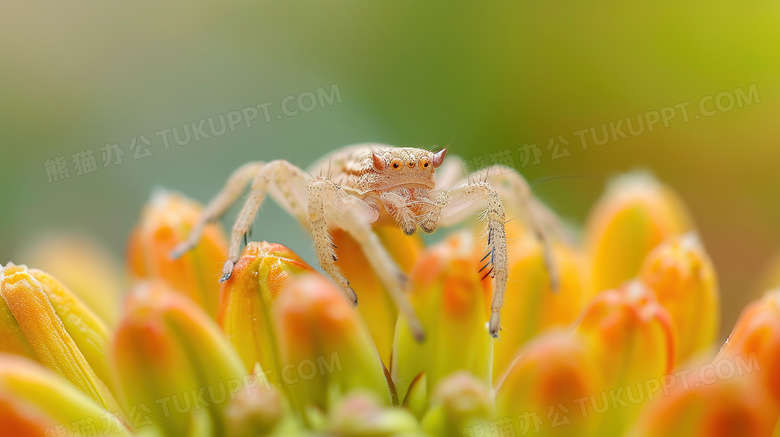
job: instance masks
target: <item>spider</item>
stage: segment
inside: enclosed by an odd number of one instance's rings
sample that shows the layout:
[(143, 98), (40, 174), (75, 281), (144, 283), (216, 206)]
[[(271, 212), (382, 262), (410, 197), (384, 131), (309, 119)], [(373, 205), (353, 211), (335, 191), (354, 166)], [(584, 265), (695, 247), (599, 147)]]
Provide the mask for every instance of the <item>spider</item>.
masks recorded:
[(305, 171), (284, 160), (246, 163), (233, 173), (219, 194), (206, 206), (187, 239), (170, 254), (176, 259), (197, 244), (206, 225), (219, 219), (250, 184), (251, 191), (233, 226), (228, 255), (220, 282), (227, 280), (239, 258), (242, 237), (246, 240), (256, 213), (267, 193), (311, 234), (319, 264), (343, 290), (349, 301), (357, 306), (357, 294), (335, 264), (337, 254), (328, 229), (339, 228), (349, 233), (356, 241), (401, 313), (405, 315), (417, 341), (424, 340), (424, 331), (404, 292), (405, 278), (371, 229), (375, 223), (394, 223), (409, 236), (419, 228), (428, 233), (454, 225), (479, 211), (486, 224), (487, 246), (483, 270), (490, 267), (483, 277), (493, 277), (493, 294), (488, 328), (491, 336), (498, 337), (500, 312), (507, 283), (508, 261), (505, 228), (505, 205), (515, 213), (526, 215), (537, 239), (543, 244), (545, 262), (552, 289), (557, 290), (558, 279), (543, 221), (545, 209), (531, 197), (530, 187), (520, 174), (508, 167), (494, 166), (483, 169), (466, 178), (461, 177), (462, 162), (456, 156), (445, 161), (447, 148), (434, 152), (424, 149), (365, 143), (341, 148), (322, 158)]

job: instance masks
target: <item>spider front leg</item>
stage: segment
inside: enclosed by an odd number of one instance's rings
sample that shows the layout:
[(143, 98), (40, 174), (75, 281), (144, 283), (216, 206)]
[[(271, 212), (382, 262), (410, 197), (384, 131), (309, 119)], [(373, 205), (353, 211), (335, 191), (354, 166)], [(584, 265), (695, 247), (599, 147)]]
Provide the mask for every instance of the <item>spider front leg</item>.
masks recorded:
[(415, 233), (417, 229), (417, 218), (413, 211), (408, 207), (408, 199), (398, 194), (391, 192), (383, 192), (380, 196), (380, 202), (392, 217), (395, 221), (397, 226), (402, 229), (406, 235), (411, 235)]
[(172, 259), (177, 259), (197, 245), (207, 224), (217, 221), (236, 201), (246, 187), (265, 164), (261, 162), (251, 162), (238, 168), (229, 178), (224, 187), (217, 196), (212, 199), (203, 211), (195, 224), (189, 234), (187, 240), (180, 244), (170, 255)]
[(257, 173), (251, 185), (251, 191), (244, 204), (233, 226), (230, 239), (228, 257), (224, 265), (220, 283), (230, 278), (234, 265), (240, 257), (241, 241), (246, 236), (253, 224), (256, 212), (269, 192), (276, 201), (288, 212), (299, 220), (304, 226), (308, 225), (305, 208), (306, 187), (310, 177), (298, 168), (286, 161), (279, 160), (266, 163)]
[(329, 225), (340, 228), (348, 232), (360, 246), (372, 268), (402, 314), (406, 317), (416, 339), (421, 342), (424, 338), (424, 330), (404, 292), (404, 287), (400, 271), (370, 226), (378, 217), (378, 211), (373, 207), (359, 198), (349, 194), (336, 184), (324, 178), (316, 178), (309, 183), (309, 217), (311, 224), (310, 230), (315, 246), (315, 251), (322, 267), (348, 294), (354, 296), (354, 303), (357, 304), (357, 299), (347, 280), (335, 264), (336, 257), (331, 237), (328, 231)]
[(427, 233), (434, 232), (442, 222), (447, 223), (451, 217), (462, 217), (461, 211), (468, 209), (478, 202), (487, 200), (487, 206), (483, 216), (486, 221), (486, 228), (488, 240), (487, 246), (489, 261), (492, 265), (483, 278), (489, 275), (493, 278), (493, 296), (491, 304), (491, 315), (489, 323), (489, 333), (496, 338), (500, 329), (500, 313), (507, 284), (508, 270), (508, 262), (506, 236), (504, 225), (505, 219), (505, 214), (501, 199), (495, 189), (490, 185), (484, 182), (468, 182), (453, 189), (442, 192), (436, 199), (435, 204), (427, 214), (423, 216), (419, 226)]

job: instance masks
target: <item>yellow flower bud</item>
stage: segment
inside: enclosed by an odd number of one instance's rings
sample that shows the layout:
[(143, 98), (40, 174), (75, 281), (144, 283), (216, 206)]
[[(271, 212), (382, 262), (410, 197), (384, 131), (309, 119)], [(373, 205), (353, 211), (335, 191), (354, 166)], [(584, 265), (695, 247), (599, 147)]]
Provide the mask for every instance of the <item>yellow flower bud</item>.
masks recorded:
[(498, 385), (495, 402), (496, 420), (511, 421), (518, 435), (526, 434), (537, 436), (589, 436), (601, 419), (588, 405), (602, 387), (601, 372), (589, 342), (575, 332), (551, 331), (531, 341), (523, 347)]
[(481, 281), (480, 265), (475, 257), (475, 239), (470, 232), (459, 232), (425, 251), (409, 276), (410, 290), (409, 299), (426, 332), (426, 340), (421, 343), (415, 340), (403, 316), (399, 317), (393, 351), (392, 374), (400, 399), (404, 399), (410, 384), (422, 372), (426, 373), (427, 393), (432, 393), (432, 388), (444, 377), (458, 370), (467, 370), (487, 385), (491, 385), (492, 369), (492, 339), (487, 331), (491, 289), (489, 283)]
[(144, 431), (155, 430), (166, 435), (186, 435), (199, 429), (222, 429), (226, 422), (224, 410), (241, 390), (245, 390), (253, 380), (247, 373), (236, 353), (216, 324), (202, 309), (184, 296), (170, 290), (162, 283), (140, 283), (128, 297), (125, 304), (125, 312), (113, 342), (112, 357), (122, 401), (135, 429)]
[(591, 351), (597, 359), (604, 383), (590, 407), (597, 412), (603, 413), (601, 405), (612, 402), (613, 406), (603, 418), (602, 431), (609, 435), (619, 435), (639, 412), (647, 398), (639, 398), (644, 389), (643, 383), (651, 379), (655, 380), (671, 373), (674, 365), (674, 338), (672, 320), (666, 309), (657, 302), (653, 293), (636, 280), (619, 289), (600, 293), (583, 312), (576, 331), (589, 341)]
[(166, 283), (171, 289), (187, 296), (207, 311), (212, 317), (216, 319), (220, 285), (218, 281), (223, 264), (227, 258), (227, 242), (221, 227), (215, 224), (207, 225), (197, 246), (177, 259), (170, 257), (173, 250), (188, 237), (199, 216), (202, 208), (199, 204), (177, 193), (159, 190), (155, 192), (150, 202), (144, 207), (140, 221), (132, 232), (128, 245), (128, 263), (132, 277), (137, 280), (160, 280)]
[(274, 318), (280, 344), (281, 382), (294, 408), (301, 414), (313, 407), (328, 411), (333, 398), (354, 389), (361, 389), (374, 393), (383, 405), (389, 405), (391, 400), (386, 377), (376, 348), (364, 323), (342, 292), (332, 283), (317, 273), (295, 277), (281, 291), (273, 308)]
[(616, 287), (636, 277), (647, 254), (668, 237), (679, 235), (692, 230), (693, 225), (688, 213), (678, 196), (669, 188), (661, 184), (651, 176), (643, 173), (629, 173), (614, 180), (588, 216), (586, 229), (587, 259), (590, 264), (588, 270), (589, 278), (589, 294), (593, 294)]
[(46, 273), (10, 263), (0, 270), (0, 336), (0, 352), (7, 352), (32, 358), (65, 378), (105, 408), (114, 411), (117, 405), (106, 384), (112, 383), (107, 360), (108, 328), (83, 302)]
[(277, 329), (272, 319), (272, 308), (280, 291), (290, 278), (296, 275), (316, 271), (289, 249), (279, 244), (251, 242), (244, 250), (241, 257), (235, 266), (231, 278), (222, 284), (220, 299), (219, 323), (240, 355), (245, 367), (250, 372), (258, 362), (263, 369), (271, 371), (268, 375), (272, 384), (278, 381), (282, 366), (278, 356)]
[(35, 362), (28, 359), (8, 354), (0, 354), (0, 429), (4, 435), (16, 437), (54, 435), (85, 435), (78, 432), (86, 429), (93, 430), (96, 435), (108, 435), (126, 437), (131, 436), (125, 425), (125, 419), (118, 409), (108, 411), (69, 382)]
[(667, 309), (672, 319), (675, 338), (675, 351), (676, 363), (681, 363), (697, 354), (710, 351), (717, 335), (720, 316), (719, 296), (716, 277), (713, 265), (695, 235), (687, 234), (680, 238), (675, 238), (656, 247), (648, 256), (643, 265), (640, 277), (641, 281), (654, 292), (659, 303)]

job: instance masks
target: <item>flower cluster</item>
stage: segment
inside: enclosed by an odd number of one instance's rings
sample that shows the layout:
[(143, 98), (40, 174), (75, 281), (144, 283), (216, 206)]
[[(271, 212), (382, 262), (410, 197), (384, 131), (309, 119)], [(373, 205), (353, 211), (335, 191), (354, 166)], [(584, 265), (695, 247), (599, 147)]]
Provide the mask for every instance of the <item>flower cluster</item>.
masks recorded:
[(552, 219), (558, 235), (550, 245), (561, 283), (551, 291), (542, 245), (520, 220), (508, 221), (510, 271), (499, 339), (488, 335), (492, 281), (478, 273), (485, 243), (476, 223), (430, 246), (391, 227), (376, 227), (377, 235), (406, 276), (409, 299), (426, 331), (425, 342), (418, 342), (349, 234), (334, 231), (339, 266), (360, 296), (360, 305), (355, 309), (332, 282), (281, 243), (253, 242), (246, 246), (230, 280), (217, 283), (226, 253), (225, 235), (219, 225), (209, 225), (196, 249), (173, 261), (168, 254), (187, 236), (202, 207), (176, 193), (158, 192), (145, 208), (128, 244), (127, 264), (131, 283), (121, 305), (114, 305), (121, 278), (106, 275), (104, 254), (69, 239), (39, 243), (34, 268), (10, 263), (0, 268), (0, 429), (8, 436), (318, 436), (767, 436), (780, 435), (780, 291), (771, 291), (745, 309), (725, 344), (719, 337), (720, 306), (716, 272), (694, 230), (693, 220), (673, 191), (646, 175), (630, 174), (616, 179), (591, 212), (580, 243)]

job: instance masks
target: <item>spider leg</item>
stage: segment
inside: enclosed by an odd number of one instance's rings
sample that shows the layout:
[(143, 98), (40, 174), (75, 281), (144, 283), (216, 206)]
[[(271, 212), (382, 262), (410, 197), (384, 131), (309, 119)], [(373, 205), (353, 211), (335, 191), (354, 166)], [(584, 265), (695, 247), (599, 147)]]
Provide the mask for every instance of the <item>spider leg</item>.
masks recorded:
[(401, 313), (405, 315), (418, 341), (424, 340), (424, 331), (415, 313), (404, 292), (403, 276), (371, 227), (379, 213), (374, 208), (359, 198), (349, 194), (333, 182), (323, 178), (315, 178), (309, 184), (309, 215), (311, 222), (311, 232), (315, 246), (315, 251), (322, 267), (337, 283), (343, 287), (348, 295), (352, 294), (356, 305), (357, 299), (347, 280), (339, 270), (334, 261), (335, 253), (330, 235), (328, 231), (329, 221), (336, 226), (348, 232), (360, 246), (372, 268), (392, 298)]
[(506, 237), (504, 225), (505, 219), (505, 212), (499, 195), (491, 185), (485, 182), (467, 182), (452, 189), (441, 192), (436, 199), (435, 204), (427, 213), (421, 217), (420, 226), (424, 231), (429, 233), (433, 232), (441, 225), (450, 225), (454, 223), (452, 219), (463, 216), (462, 211), (471, 211), (473, 207), (482, 204), (487, 200), (487, 207), (484, 214), (488, 239), (488, 253), (493, 267), (484, 275), (493, 277), (493, 296), (491, 304), (491, 315), (489, 323), (489, 332), (493, 337), (497, 337), (500, 326), (500, 312), (507, 283), (508, 269), (508, 263)]
[[(560, 286), (559, 269), (553, 257), (551, 235), (556, 234), (565, 238), (565, 233), (562, 226), (553, 212), (545, 205), (533, 197), (530, 186), (518, 172), (508, 167), (495, 165), (480, 170), (468, 176), (468, 179), (462, 179), (459, 183), (464, 183), (468, 180), (475, 181), (484, 181), (495, 189), (499, 195), (506, 210), (510, 215), (523, 217), (530, 226), (534, 236), (542, 247), (545, 265), (548, 275), (551, 290), (556, 293)], [(447, 226), (465, 220), (474, 210), (461, 209), (458, 214), (454, 214), (444, 221), (441, 226)], [(447, 170), (453, 167), (461, 168), (460, 162), (452, 163), (446, 162), (441, 170)], [(452, 188), (458, 183), (451, 185), (445, 185), (443, 180), (441, 187), (445, 189)]]
[(304, 207), (306, 195), (305, 187), (310, 177), (298, 168), (286, 161), (276, 160), (266, 164), (257, 172), (251, 185), (251, 191), (244, 204), (233, 226), (230, 239), (228, 257), (223, 268), (221, 283), (231, 277), (234, 264), (239, 260), (242, 238), (246, 239), (246, 235), (252, 227), (256, 213), (268, 192), (288, 212), (295, 217), (306, 227), (308, 223)]
[(414, 212), (408, 207), (408, 199), (394, 192), (382, 192), (379, 197), (380, 202), (394, 219), (398, 227), (402, 229), (406, 235), (411, 235), (415, 233), (417, 229), (417, 218)]
[(223, 188), (209, 203), (204, 209), (188, 236), (187, 240), (183, 242), (172, 251), (170, 255), (172, 259), (177, 259), (197, 245), (207, 224), (217, 221), (232, 205), (233, 205), (249, 183), (265, 164), (261, 162), (250, 162), (240, 167), (236, 170), (231, 175)]

